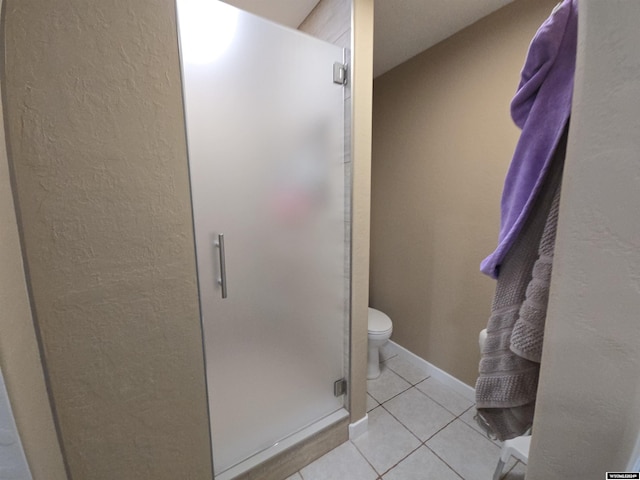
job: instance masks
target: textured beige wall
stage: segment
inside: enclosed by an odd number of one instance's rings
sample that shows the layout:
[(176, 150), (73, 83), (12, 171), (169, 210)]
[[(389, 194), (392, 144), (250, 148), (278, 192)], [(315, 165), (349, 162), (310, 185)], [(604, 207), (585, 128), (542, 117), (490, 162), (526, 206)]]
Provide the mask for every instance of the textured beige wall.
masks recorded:
[(2, 109), (0, 104), (0, 226), (0, 295), (0, 363), (18, 429), (32, 476), (36, 480), (66, 480), (67, 478), (50, 405), (26, 287), (22, 256), (7, 157)]
[(71, 477), (78, 480), (211, 479), (210, 451), (189, 194), (174, 7), (171, 1), (78, 0), (66, 2), (6, 0), (6, 115), (26, 256), (37, 320), (41, 333), (45, 360)]
[(17, 426), (32, 474), (35, 480), (62, 480), (67, 479), (50, 406), (27, 293), (22, 259), (6, 154), (4, 147), (4, 130), (0, 128), (0, 210), (0, 265), (0, 333), (0, 363), (10, 399)]
[(604, 478), (606, 471), (627, 471), (630, 458), (639, 459), (640, 446), (637, 442), (640, 431), (640, 321), (640, 224), (638, 217), (640, 198), (640, 136), (640, 57), (639, 2), (580, 0), (578, 56), (572, 118), (564, 176), (551, 291), (527, 480)]
[(485, 18), (376, 79), (374, 84), (371, 279), (371, 301), (373, 306), (389, 314), (394, 324), (393, 340), (470, 385), (475, 384), (479, 358), (477, 339), (479, 331), (487, 325), (495, 282), (479, 273), (479, 262), (495, 248), (498, 234), (500, 198), (504, 177), (519, 135), (509, 116), (509, 106), (531, 38), (557, 2), (553, 0), (537, 1), (519, 0)]
[(352, 423), (366, 416), (366, 374), (368, 335), (369, 277), (371, 185), (372, 94), (373, 82), (373, 24), (374, 0), (354, 0), (352, 14), (352, 69), (351, 73), (352, 85), (352, 175), (352, 226), (351, 239), (352, 243), (351, 274), (351, 401), (350, 410)]

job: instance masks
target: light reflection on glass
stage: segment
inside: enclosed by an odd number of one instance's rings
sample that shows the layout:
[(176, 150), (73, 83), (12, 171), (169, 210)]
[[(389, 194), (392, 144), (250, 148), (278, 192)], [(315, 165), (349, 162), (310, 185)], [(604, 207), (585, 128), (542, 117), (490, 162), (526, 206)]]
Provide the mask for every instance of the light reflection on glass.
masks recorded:
[(228, 6), (217, 0), (178, 0), (178, 13), (180, 18), (181, 40), (181, 48), (184, 61), (194, 64), (208, 64), (220, 57), (229, 47), (234, 37), (237, 28), (238, 14), (237, 10), (228, 8)]

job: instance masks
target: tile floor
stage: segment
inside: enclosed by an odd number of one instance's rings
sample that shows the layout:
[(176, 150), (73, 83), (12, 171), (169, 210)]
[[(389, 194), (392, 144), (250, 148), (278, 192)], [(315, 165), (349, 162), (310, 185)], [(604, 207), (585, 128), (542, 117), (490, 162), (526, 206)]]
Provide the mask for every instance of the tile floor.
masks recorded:
[[(491, 480), (500, 452), (499, 443), (491, 441), (481, 432), (473, 419), (474, 412), (473, 403), (433, 378), (427, 377), (417, 368), (399, 356), (391, 349), (383, 349), (382, 373), (379, 378), (368, 382), (367, 408), (369, 416), (367, 433), (338, 447), (287, 479), (296, 480)], [(505, 468), (504, 480), (524, 480), (526, 466), (519, 462), (511, 461)]]

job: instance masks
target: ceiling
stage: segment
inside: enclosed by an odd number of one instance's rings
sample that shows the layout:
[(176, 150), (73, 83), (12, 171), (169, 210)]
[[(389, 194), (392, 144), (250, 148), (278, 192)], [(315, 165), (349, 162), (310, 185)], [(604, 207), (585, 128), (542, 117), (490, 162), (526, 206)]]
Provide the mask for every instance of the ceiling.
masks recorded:
[[(375, 0), (374, 61), (374, 77), (387, 71), (514, 0)], [(279, 23), (295, 28), (299, 25), (318, 2), (318, 0), (225, 0), (226, 2)]]
[(319, 2), (319, 0), (223, 0), (227, 3), (235, 6), (243, 10), (247, 11), (289, 27), (293, 28), (297, 28)]

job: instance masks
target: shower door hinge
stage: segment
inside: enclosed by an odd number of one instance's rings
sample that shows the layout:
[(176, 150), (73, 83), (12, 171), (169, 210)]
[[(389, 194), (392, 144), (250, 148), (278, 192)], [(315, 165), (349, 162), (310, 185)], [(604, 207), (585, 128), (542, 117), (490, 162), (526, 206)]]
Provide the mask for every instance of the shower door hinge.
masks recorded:
[(333, 63), (333, 82), (337, 84), (346, 85), (347, 83), (347, 65), (337, 62)]
[(345, 378), (340, 379), (334, 382), (334, 396), (338, 397), (347, 393), (347, 382)]

